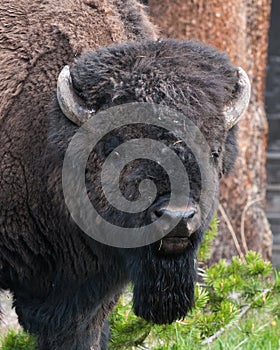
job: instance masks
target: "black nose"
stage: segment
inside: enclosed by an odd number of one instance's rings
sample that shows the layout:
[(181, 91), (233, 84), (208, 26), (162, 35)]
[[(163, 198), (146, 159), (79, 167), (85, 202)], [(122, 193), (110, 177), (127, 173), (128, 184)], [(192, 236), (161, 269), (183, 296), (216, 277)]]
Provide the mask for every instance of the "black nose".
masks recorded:
[(179, 207), (168, 207), (167, 203), (163, 203), (157, 204), (150, 208), (150, 218), (152, 222), (154, 222), (159, 219), (165, 213), (164, 220), (165, 229), (174, 222), (174, 219), (180, 218), (180, 220), (176, 227), (169, 232), (166, 237), (188, 237), (192, 234), (199, 228), (200, 224), (200, 211), (198, 206), (193, 205), (189, 205), (183, 208)]
[(180, 217), (184, 220), (188, 221), (188, 220), (193, 218), (196, 215), (197, 211), (195, 208), (189, 208), (181, 210), (178, 208), (177, 208), (174, 210), (169, 210), (165, 208), (155, 208), (153, 212), (155, 216), (155, 217), (159, 218), (160, 217), (164, 214), (171, 219), (174, 219)]

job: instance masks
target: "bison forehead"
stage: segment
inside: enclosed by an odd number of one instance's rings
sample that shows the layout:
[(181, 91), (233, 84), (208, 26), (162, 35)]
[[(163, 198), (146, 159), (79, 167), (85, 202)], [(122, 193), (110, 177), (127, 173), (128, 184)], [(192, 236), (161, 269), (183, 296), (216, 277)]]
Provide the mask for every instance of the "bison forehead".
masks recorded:
[(80, 96), (84, 98), (88, 104), (97, 110), (107, 108), (114, 105), (127, 102), (136, 101), (164, 104), (182, 111), (198, 123), (203, 124), (203, 120), (207, 120), (212, 116), (220, 116), (219, 123), (222, 124), (222, 113), (224, 106), (231, 98), (237, 80), (234, 68), (224, 54), (211, 47), (199, 43), (188, 41), (183, 42), (168, 39), (159, 41), (145, 41), (138, 43), (126, 43), (105, 48), (94, 52), (90, 52), (77, 59), (71, 69), (73, 84)]
[[(94, 148), (92, 156), (95, 162), (103, 163), (111, 152), (113, 152), (119, 146), (130, 140), (150, 140), (154, 140), (160, 142), (160, 144), (165, 145), (175, 153), (176, 153), (185, 166), (191, 170), (196, 162), (195, 156), (190, 146), (186, 144), (186, 142), (176, 135), (176, 132), (168, 130), (164, 128), (150, 124), (145, 124), (140, 123), (136, 124), (129, 124), (115, 129), (108, 133), (100, 140), (98, 142)], [(209, 162), (212, 162), (213, 152), (218, 153), (218, 156), (223, 152), (224, 148), (222, 141), (216, 138), (212, 137), (208, 143), (209, 147)], [(123, 152), (131, 153), (129, 146), (126, 150), (124, 149), (120, 155), (116, 150), (116, 159), (126, 156)], [(164, 148), (160, 149), (160, 153), (164, 154), (165, 150)], [(217, 163), (213, 163), (213, 165), (220, 165)], [(143, 168), (140, 166), (139, 171)]]

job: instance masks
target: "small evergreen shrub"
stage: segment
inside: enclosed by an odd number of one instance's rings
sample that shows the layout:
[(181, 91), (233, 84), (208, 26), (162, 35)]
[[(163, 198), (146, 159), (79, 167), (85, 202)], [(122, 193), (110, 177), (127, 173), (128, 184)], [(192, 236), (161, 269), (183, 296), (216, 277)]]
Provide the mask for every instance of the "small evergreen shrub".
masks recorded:
[(11, 329), (8, 333), (1, 338), (0, 337), (1, 341), (0, 349), (3, 350), (34, 350), (36, 347), (36, 343), (34, 338), (21, 330), (17, 331)]

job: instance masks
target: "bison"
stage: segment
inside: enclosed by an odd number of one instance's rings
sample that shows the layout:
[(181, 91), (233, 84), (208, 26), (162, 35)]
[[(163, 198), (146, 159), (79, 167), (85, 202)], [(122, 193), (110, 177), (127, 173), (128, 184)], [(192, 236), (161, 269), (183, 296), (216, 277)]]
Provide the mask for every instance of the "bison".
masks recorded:
[[(88, 158), (84, 175), (89, 199), (102, 217), (119, 227), (141, 227), (157, 221), (164, 215), (171, 220), (179, 215), (180, 219), (177, 226), (161, 239), (147, 245), (126, 248), (107, 245), (87, 235), (72, 218), (65, 202), (62, 183), (63, 164), (68, 146), (81, 125), (112, 108), (122, 107), (132, 103), (151, 104), (167, 107), (179, 113), (196, 125), (209, 145), (209, 152), (205, 158), (212, 175), (211, 181), (217, 185), (222, 175), (230, 171), (237, 155), (236, 124), (245, 111), (249, 99), (250, 85), (245, 72), (231, 64), (225, 54), (201, 43), (175, 40), (157, 40), (155, 30), (146, 17), (140, 4), (133, 0), (83, 1), (48, 1), (4, 0), (0, 8), (1, 51), (0, 62), (1, 81), (0, 152), (1, 185), (0, 202), (0, 288), (11, 290), (20, 325), (37, 337), (39, 350), (73, 350), (106, 349), (110, 331), (106, 319), (127, 283), (132, 282), (134, 287), (133, 303), (136, 314), (147, 320), (160, 324), (170, 323), (185, 316), (193, 304), (194, 293), (196, 252), (216, 208), (219, 194), (218, 186), (210, 193), (206, 204), (201, 200), (202, 178), (196, 158), (189, 146), (177, 136), (176, 132), (145, 123), (128, 124), (111, 131), (96, 144)], [(189, 179), (189, 197), (185, 205), (169, 206), (171, 191), (169, 178), (160, 164), (148, 159), (135, 159), (122, 169), (120, 179), (120, 189), (123, 196), (133, 203), (139, 196), (139, 187), (142, 180), (151, 179), (156, 185), (156, 197), (148, 208), (139, 213), (124, 213), (109, 203), (103, 192), (100, 178), (104, 161), (122, 143), (140, 138), (157, 140), (174, 152), (183, 164)]]

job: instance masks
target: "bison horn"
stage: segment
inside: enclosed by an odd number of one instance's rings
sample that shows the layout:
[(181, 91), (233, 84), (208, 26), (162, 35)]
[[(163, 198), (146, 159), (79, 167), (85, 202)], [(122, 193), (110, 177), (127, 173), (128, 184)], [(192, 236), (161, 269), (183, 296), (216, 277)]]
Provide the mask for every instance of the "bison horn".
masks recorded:
[(245, 71), (239, 66), (237, 69), (238, 78), (237, 95), (230, 103), (230, 104), (225, 107), (224, 111), (225, 117), (225, 121), (227, 130), (231, 129), (243, 116), (248, 106), (250, 98), (251, 90), (251, 85), (248, 77)]
[(95, 114), (95, 110), (91, 110), (86, 107), (82, 99), (75, 93), (73, 89), (69, 66), (65, 66), (60, 73), (58, 78), (57, 85), (57, 97), (59, 105), (62, 111), (66, 117), (74, 123), (80, 126), (81, 125), (88, 120), (91, 116)]

